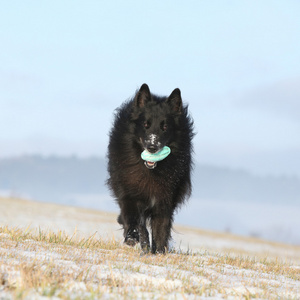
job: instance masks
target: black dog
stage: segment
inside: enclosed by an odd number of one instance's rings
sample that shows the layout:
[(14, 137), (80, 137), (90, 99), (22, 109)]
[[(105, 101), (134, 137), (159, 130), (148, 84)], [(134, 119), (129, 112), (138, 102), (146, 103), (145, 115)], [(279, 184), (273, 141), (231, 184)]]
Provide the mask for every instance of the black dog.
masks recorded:
[[(171, 233), (174, 211), (181, 204), (191, 195), (191, 181), (190, 176), (192, 164), (192, 153), (193, 123), (189, 116), (187, 107), (182, 104), (180, 89), (175, 89), (169, 97), (161, 97), (151, 94), (148, 86), (144, 83), (132, 99), (126, 102), (117, 110), (113, 127), (110, 133), (110, 139), (108, 149), (108, 170), (110, 177), (107, 182), (117, 200), (121, 210), (118, 221), (124, 228), (125, 243), (133, 247), (139, 241), (144, 252), (148, 252), (150, 248), (149, 236), (145, 222), (149, 219), (152, 231), (152, 253), (164, 253), (167, 248)], [(144, 162), (141, 157), (141, 153), (146, 149), (151, 153), (155, 153), (161, 150), (165, 145), (171, 149), (170, 155), (155, 164)]]

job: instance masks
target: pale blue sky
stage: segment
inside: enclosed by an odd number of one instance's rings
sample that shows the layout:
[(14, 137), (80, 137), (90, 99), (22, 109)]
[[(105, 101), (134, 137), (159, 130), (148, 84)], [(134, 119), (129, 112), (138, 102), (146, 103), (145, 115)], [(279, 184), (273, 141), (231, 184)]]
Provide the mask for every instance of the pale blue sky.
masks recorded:
[(176, 86), (181, 89), (184, 100), (189, 103), (198, 134), (195, 139), (195, 159), (202, 163), (242, 168), (261, 174), (300, 174), (300, 2), (295, 0), (237, 1), (208, 0), (204, 1), (65, 1), (6, 1), (1, 3), (0, 22), (0, 157), (33, 153), (89, 156), (93, 155), (104, 156), (106, 152), (108, 131), (111, 125), (113, 110), (134, 93), (143, 82), (148, 83), (152, 92), (167, 96)]

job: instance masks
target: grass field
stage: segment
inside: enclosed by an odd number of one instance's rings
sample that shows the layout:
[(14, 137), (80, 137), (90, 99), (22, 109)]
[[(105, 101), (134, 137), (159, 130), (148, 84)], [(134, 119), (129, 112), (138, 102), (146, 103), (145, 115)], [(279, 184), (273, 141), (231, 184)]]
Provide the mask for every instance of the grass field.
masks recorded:
[[(14, 218), (18, 225), (0, 223), (0, 299), (146, 299), (300, 299), (300, 247), (273, 243), (225, 234), (205, 232), (197, 229), (177, 227), (185, 235), (202, 240), (208, 239), (207, 247), (203, 246), (194, 249), (184, 250), (177, 245), (174, 251), (165, 255), (147, 255), (141, 256), (139, 247), (129, 248), (123, 245), (120, 238), (102, 237), (100, 232), (88, 235), (79, 229), (84, 224), (79, 222), (70, 234), (66, 219), (64, 225), (67, 230), (52, 230), (36, 226), (23, 224), (25, 211), (15, 211)], [(0, 199), (2, 205), (6, 204), (6, 213), (10, 211), (8, 206), (17, 207), (26, 206), (29, 211), (46, 220), (42, 212), (49, 212), (52, 205), (14, 199)], [(84, 213), (92, 219), (93, 214), (97, 215), (97, 212), (72, 208), (56, 206), (56, 209), (74, 219)], [(99, 217), (107, 230), (109, 222), (114, 219), (114, 215), (106, 215), (107, 219)], [(5, 219), (2, 206), (0, 215), (1, 221)], [(211, 243), (215, 239), (215, 246)]]

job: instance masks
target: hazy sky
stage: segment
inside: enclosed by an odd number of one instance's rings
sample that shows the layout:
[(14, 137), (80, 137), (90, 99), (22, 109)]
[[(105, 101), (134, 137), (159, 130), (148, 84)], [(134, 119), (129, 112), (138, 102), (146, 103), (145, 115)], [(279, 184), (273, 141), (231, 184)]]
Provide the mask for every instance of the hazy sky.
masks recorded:
[(114, 109), (131, 96), (142, 83), (147, 82), (152, 92), (167, 96), (176, 86), (181, 89), (184, 100), (189, 104), (198, 134), (195, 139), (195, 157), (198, 162), (246, 169), (259, 174), (300, 174), (300, 0), (201, 1), (5, 1), (0, 4), (0, 157), (29, 153), (56, 154), (77, 154), (81, 156), (95, 155), (104, 156), (107, 148), (107, 136), (111, 123)]

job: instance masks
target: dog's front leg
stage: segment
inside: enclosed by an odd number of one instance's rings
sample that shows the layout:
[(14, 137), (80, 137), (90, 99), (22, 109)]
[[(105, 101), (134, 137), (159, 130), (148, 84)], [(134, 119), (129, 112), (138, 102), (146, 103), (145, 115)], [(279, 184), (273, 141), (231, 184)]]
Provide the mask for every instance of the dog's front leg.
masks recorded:
[(151, 252), (154, 254), (159, 253), (157, 254), (162, 254), (166, 252), (168, 249), (168, 243), (170, 239), (171, 235), (172, 221), (172, 217), (171, 215), (158, 213), (153, 215), (151, 220), (152, 238), (152, 247)]

